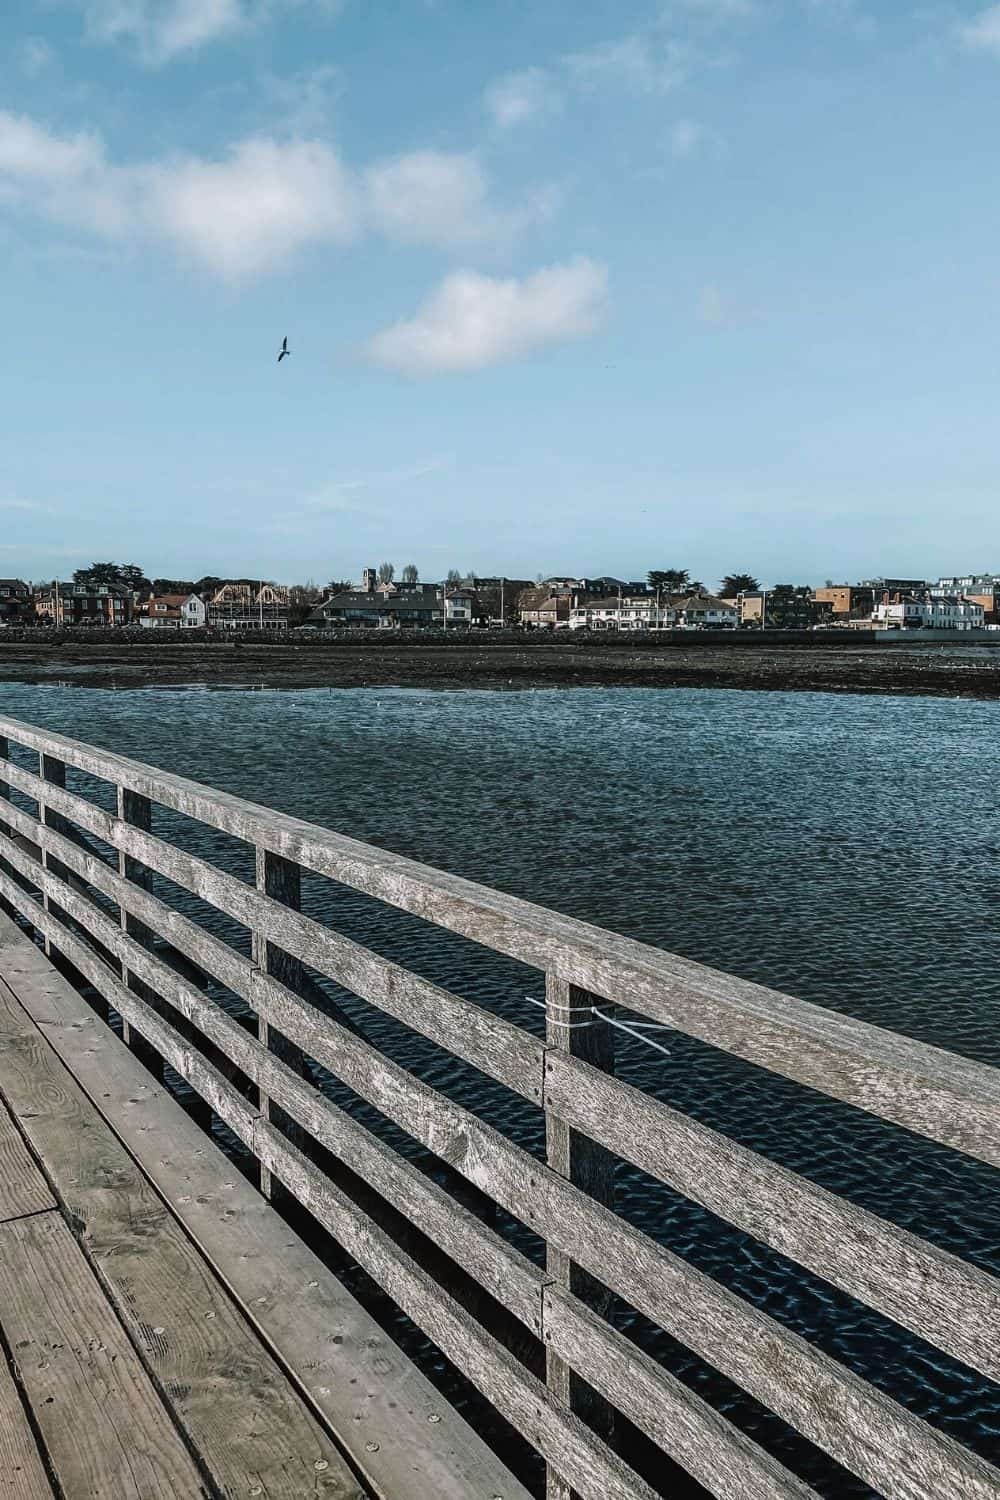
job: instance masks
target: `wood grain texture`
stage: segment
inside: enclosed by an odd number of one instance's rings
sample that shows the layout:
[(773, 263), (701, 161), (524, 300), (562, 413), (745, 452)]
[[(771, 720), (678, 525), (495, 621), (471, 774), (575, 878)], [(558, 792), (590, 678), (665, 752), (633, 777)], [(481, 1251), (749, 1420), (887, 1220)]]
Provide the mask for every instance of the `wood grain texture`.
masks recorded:
[(44, 1463), (29, 1423), (16, 1385), (5, 1360), (0, 1356), (0, 1497), (4, 1500), (53, 1500), (53, 1492), (47, 1476)]
[(752, 1152), (689, 1117), (577, 1060), (553, 1051), (546, 1063), (546, 1104), (574, 1127), (710, 1210), (995, 1381), (1000, 1381), (1000, 1280)]
[[(698, 964), (213, 789), (2, 716), (0, 733), (20, 744), (46, 752), (310, 869), (538, 968), (759, 1065), (995, 1165), (1000, 1165), (1000, 1078), (998, 1070)], [(23, 789), (36, 779), (12, 765), (10, 782)]]
[(426, 1329), (435, 1343), (545, 1457), (558, 1460), (559, 1468), (584, 1500), (656, 1500), (653, 1490), (576, 1418), (550, 1399), (545, 1386), (487, 1333), (352, 1202), (266, 1121), (260, 1120), (255, 1147), (270, 1169), (389, 1294), (417, 1325)]
[(928, 1496), (962, 1496), (964, 1500), (997, 1500), (1000, 1472), (913, 1414), (813, 1346), (650, 1239), (536, 1163), (528, 1173), (516, 1163), (508, 1143), (499, 1151), (484, 1135), (469, 1141), (463, 1168), (502, 1203), (649, 1317), (889, 1500), (928, 1500)]
[[(112, 921), (73, 893), (68, 898), (70, 915), (118, 951), (123, 963), (195, 1025), (279, 1106), (439, 1243), (498, 1300), (540, 1336), (542, 1273), (455, 1199), (306, 1083), (297, 1069), (272, 1052), (168, 966), (115, 931)], [(135, 1034), (147, 1037), (170, 1063), (220, 1114), (227, 1110), (245, 1144), (252, 1145), (251, 1121), (256, 1112), (205, 1060), (192, 1054), (172, 1027), (138, 997), (125, 996), (118, 981), (96, 956), (84, 951), (77, 960), (83, 972), (129, 1020)], [(263, 1003), (262, 1015), (277, 1020), (277, 1033), (315, 1046), (332, 1023), (269, 976), (261, 976), (257, 994), (281, 995), (284, 1005)], [(361, 1042), (362, 1055), (381, 1056)]]
[(62, 1217), (56, 1211), (0, 1226), (0, 1316), (6, 1341), (14, 1353), (23, 1386), (58, 1479), (67, 1496), (113, 1496), (121, 1500), (202, 1500), (206, 1492), (189, 1454)]
[[(546, 975), (546, 1024), (549, 1049), (586, 1060), (593, 1069), (613, 1075), (615, 1060), (614, 1033), (606, 1023), (597, 1021), (592, 1011), (597, 998), (552, 975)], [(598, 1202), (613, 1210), (615, 1198), (615, 1168), (613, 1156), (601, 1145), (577, 1130), (545, 1099), (547, 1161), (549, 1168)], [(551, 1397), (580, 1416), (607, 1439), (614, 1432), (614, 1409), (588, 1388), (550, 1342), (546, 1341), (546, 1382)], [(551, 1242), (546, 1243), (547, 1271), (554, 1282), (599, 1312), (607, 1312), (611, 1297), (605, 1288)], [(547, 1472), (547, 1500), (579, 1500), (578, 1494), (552, 1463)]]
[[(41, 751), (39, 757), (39, 787), (38, 804), (40, 821), (60, 832), (63, 826), (60, 820), (60, 814), (50, 807), (47, 800), (46, 785), (56, 789), (56, 794), (65, 787), (66, 766), (64, 762)], [(46, 849), (42, 848), (42, 867), (59, 876), (64, 875), (64, 869), (52, 857)], [(43, 890), (43, 903), (45, 910), (59, 914), (59, 907), (52, 907), (50, 895)], [(45, 942), (46, 953), (51, 956), (54, 951), (51, 938), (46, 935)]]
[[(29, 1150), (18, 1128), (4, 1104), (0, 1100), (0, 1223), (54, 1208), (56, 1204), (50, 1188)], [(0, 1095), (4, 1092), (5, 1077), (0, 1072)]]
[(164, 1090), (156, 1086), (134, 1057), (122, 1054), (116, 1038), (31, 942), (11, 922), (0, 920), (0, 975), (16, 988), (52, 1047), (139, 1162), (191, 1236), (318, 1411), (325, 1416), (380, 1500), (518, 1500), (531, 1500), (527, 1492), (323, 1264), (288, 1227)]
[[(329, 1036), (315, 1043), (313, 1054), (358, 1092), (584, 1268), (670, 1332), (890, 1500), (924, 1500), (927, 1494), (959, 1492), (971, 1500), (994, 1500), (1000, 1473), (794, 1334), (626, 1224), (500, 1135), (416, 1080), (362, 1041), (327, 1021)], [(71, 961), (145, 1032), (237, 1135), (253, 1150), (255, 1113), (213, 1067), (181, 1044), (169, 1028), (126, 992), (108, 967), (68, 934), (63, 942)], [(259, 976), (262, 1014), (268, 986), (278, 993), (270, 1021), (293, 1038), (302, 1005), (267, 976)], [(0, 893), (18, 899), (18, 887), (0, 874)], [(36, 920), (59, 931), (47, 913)]]
[(0, 982), (0, 1081), (57, 1189), (76, 1235), (117, 1311), (210, 1476), (225, 1494), (248, 1495), (258, 1483), (272, 1500), (295, 1500), (312, 1493), (333, 1500), (361, 1500), (361, 1492), (340, 1453), (239, 1313), (179, 1224), (4, 984)]
[[(269, 941), (462, 1058), (536, 1104), (541, 1102), (543, 1044), (520, 1028), (387, 960), (202, 860), (140, 830), (133, 829), (69, 792), (59, 806), (88, 830), (257, 932), (266, 932)], [(109, 884), (103, 871), (90, 865), (95, 885), (140, 914), (142, 899)], [(44, 839), (35, 820), (22, 813), (15, 826), (28, 837)], [(159, 920), (151, 922), (164, 936), (173, 915), (159, 902)], [(82, 874), (84, 866), (73, 859), (67, 845), (53, 843), (71, 869)], [(28, 791), (39, 779), (16, 767), (19, 789)], [(204, 948), (204, 953), (225, 961), (224, 943)], [(143, 907), (151, 917), (158, 908), (147, 904)], [(185, 930), (174, 921), (174, 932)]]
[[(120, 786), (117, 790), (117, 803), (118, 819), (150, 832), (152, 824), (152, 805), (149, 800)], [(122, 880), (146, 888), (151, 884), (151, 875), (143, 866), (124, 853), (118, 852), (118, 866)], [(141, 943), (149, 943), (148, 930), (132, 916), (125, 900), (119, 900), (119, 910), (122, 929)], [(155, 1072), (157, 1059), (146, 1049), (141, 1055), (145, 1065)], [(127, 968), (122, 965), (122, 977), (127, 986), (134, 987), (134, 981)], [(131, 1040), (127, 1023), (123, 1023), (123, 1038), (127, 1045)], [(142, 1049), (141, 1038), (137, 1044)]]
[(817, 1493), (732, 1425), (725, 1418), (564, 1289), (553, 1284), (544, 1291), (545, 1344), (616, 1405), (642, 1431), (681, 1464), (689, 1474), (722, 1500), (808, 1500)]

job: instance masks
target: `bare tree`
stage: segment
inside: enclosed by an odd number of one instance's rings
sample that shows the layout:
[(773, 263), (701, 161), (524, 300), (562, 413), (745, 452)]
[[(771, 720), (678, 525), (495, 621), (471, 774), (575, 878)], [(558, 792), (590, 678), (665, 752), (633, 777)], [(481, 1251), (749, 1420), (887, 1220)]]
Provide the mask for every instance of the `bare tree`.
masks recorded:
[(403, 583), (409, 585), (415, 585), (418, 581), (419, 576), (417, 566), (413, 563), (408, 563), (403, 567), (401, 578)]
[(383, 562), (379, 565), (378, 572), (378, 583), (389, 583), (393, 581), (395, 574), (395, 568), (393, 563), (389, 562)]
[(458, 586), (461, 582), (461, 574), (458, 569), (452, 568), (447, 572), (447, 584), (450, 586)]

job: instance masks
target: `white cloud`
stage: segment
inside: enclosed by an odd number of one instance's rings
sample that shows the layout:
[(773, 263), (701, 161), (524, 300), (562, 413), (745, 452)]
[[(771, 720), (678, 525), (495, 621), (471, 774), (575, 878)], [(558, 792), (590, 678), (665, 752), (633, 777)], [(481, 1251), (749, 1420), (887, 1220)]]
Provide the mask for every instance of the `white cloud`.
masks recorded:
[(177, 156), (125, 167), (110, 162), (100, 136), (84, 132), (60, 136), (29, 118), (0, 112), (0, 202), (115, 240), (142, 238), (163, 242), (225, 279), (238, 280), (271, 271), (311, 244), (348, 244), (366, 232), (376, 232), (396, 242), (454, 248), (473, 244), (504, 245), (528, 224), (551, 215), (555, 201), (552, 190), (540, 188), (509, 209), (493, 205), (487, 178), (474, 154), (425, 151), (394, 157), (359, 173), (345, 164), (333, 148), (321, 140), (259, 136), (240, 141), (219, 157)]
[(261, 25), (280, 10), (310, 6), (333, 16), (340, 10), (340, 0), (75, 0), (83, 12), (88, 33), (93, 39), (108, 43), (127, 43), (134, 47), (143, 61), (155, 65), (165, 63), (208, 44)]
[(0, 175), (51, 182), (65, 181), (103, 170), (105, 164), (103, 147), (99, 137), (83, 132), (63, 138), (53, 135), (28, 117), (0, 111)]
[(376, 163), (363, 174), (365, 209), (370, 225), (389, 238), (400, 243), (422, 244), (447, 249), (482, 243), (501, 245), (509, 241), (529, 223), (550, 216), (553, 204), (552, 191), (543, 189), (527, 196), (518, 206), (505, 209), (495, 207), (490, 199), (489, 182), (475, 154), (451, 153), (427, 150), (404, 154)]
[(539, 67), (531, 67), (520, 71), (510, 73), (498, 79), (487, 88), (485, 95), (485, 106), (495, 125), (502, 130), (510, 129), (542, 114), (555, 112), (562, 107), (562, 98), (549, 73)]
[(282, 144), (264, 137), (241, 142), (223, 160), (184, 159), (144, 170), (141, 180), (141, 209), (151, 230), (169, 235), (178, 248), (225, 278), (238, 279), (273, 269), (301, 248), (316, 242), (348, 243), (358, 227), (355, 197), (350, 178), (335, 152), (319, 142), (297, 141)]
[(30, 208), (60, 222), (79, 226), (110, 239), (141, 235), (167, 241), (223, 278), (237, 279), (272, 269), (304, 245), (319, 241), (345, 242), (354, 235), (356, 219), (350, 177), (334, 151), (321, 143), (254, 138), (240, 143), (220, 160), (185, 157), (127, 167), (109, 164), (100, 138), (85, 134), (61, 138), (23, 117), (0, 113), (0, 198)]
[(668, 145), (671, 156), (678, 161), (689, 161), (708, 157), (717, 160), (723, 159), (728, 151), (724, 138), (712, 128), (692, 119), (683, 119), (676, 122), (669, 133)]
[(581, 52), (567, 55), (564, 59), (565, 65), (582, 86), (591, 87), (610, 81), (647, 93), (665, 93), (683, 83), (687, 75), (689, 56), (687, 48), (673, 39), (636, 32), (627, 36), (598, 44)]
[(1000, 4), (995, 4), (981, 11), (974, 19), (958, 28), (959, 39), (967, 48), (992, 53), (1000, 58)]
[(367, 207), (373, 223), (389, 237), (405, 242), (447, 246), (478, 241), (497, 231), (500, 223), (489, 205), (486, 179), (478, 160), (471, 154), (422, 151), (399, 156), (376, 164), (365, 172)]
[(144, 61), (154, 64), (162, 63), (236, 31), (249, 23), (249, 16), (241, 0), (83, 0), (83, 11), (89, 35), (96, 40), (109, 43), (126, 42), (133, 44)]
[(451, 273), (428, 297), (411, 320), (398, 322), (370, 339), (365, 351), (370, 361), (413, 376), (477, 369), (504, 362), (535, 349), (588, 335), (598, 328), (605, 309), (607, 283), (606, 268), (582, 257), (570, 263), (547, 268), (521, 279), (496, 279), (466, 270)]

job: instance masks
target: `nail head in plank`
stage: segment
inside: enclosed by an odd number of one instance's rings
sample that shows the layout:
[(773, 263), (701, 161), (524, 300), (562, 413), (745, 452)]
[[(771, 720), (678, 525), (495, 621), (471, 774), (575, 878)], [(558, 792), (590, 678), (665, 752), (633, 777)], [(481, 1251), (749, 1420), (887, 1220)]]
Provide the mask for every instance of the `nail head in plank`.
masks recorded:
[(24, 1389), (62, 1490), (69, 1496), (114, 1496), (116, 1500), (203, 1500), (203, 1483), (183, 1442), (66, 1223), (56, 1211), (0, 1226), (0, 1318), (8, 1346), (14, 1351)]

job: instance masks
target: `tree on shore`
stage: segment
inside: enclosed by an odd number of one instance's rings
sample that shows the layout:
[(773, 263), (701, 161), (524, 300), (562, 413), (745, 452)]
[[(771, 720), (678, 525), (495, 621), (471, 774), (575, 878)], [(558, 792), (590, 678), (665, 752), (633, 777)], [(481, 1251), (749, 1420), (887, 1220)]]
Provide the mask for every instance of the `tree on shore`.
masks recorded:
[(378, 570), (378, 583), (391, 583), (395, 575), (395, 568), (393, 563), (386, 561), (380, 564)]
[(85, 568), (76, 570), (73, 575), (73, 582), (78, 585), (95, 587), (111, 585), (117, 585), (129, 590), (148, 590), (151, 586), (142, 569), (137, 565), (129, 563), (96, 562)]
[(342, 593), (352, 592), (354, 588), (352, 580), (337, 580), (333, 579), (327, 583), (323, 592), (325, 597), (335, 596)]
[(732, 598), (743, 592), (755, 592), (759, 587), (758, 581), (750, 573), (735, 573), (722, 579), (720, 586), (720, 591), (723, 598)]
[(190, 594), (198, 591), (195, 581), (163, 578), (154, 578), (151, 584), (152, 592), (157, 595), (170, 594)]
[(401, 576), (401, 581), (407, 585), (415, 585), (418, 581), (419, 577), (417, 565), (413, 563), (409, 563), (404, 566)]
[(651, 570), (647, 576), (650, 586), (654, 588), (661, 588), (671, 592), (685, 592), (690, 587), (689, 572), (685, 569), (669, 569), (667, 570)]

